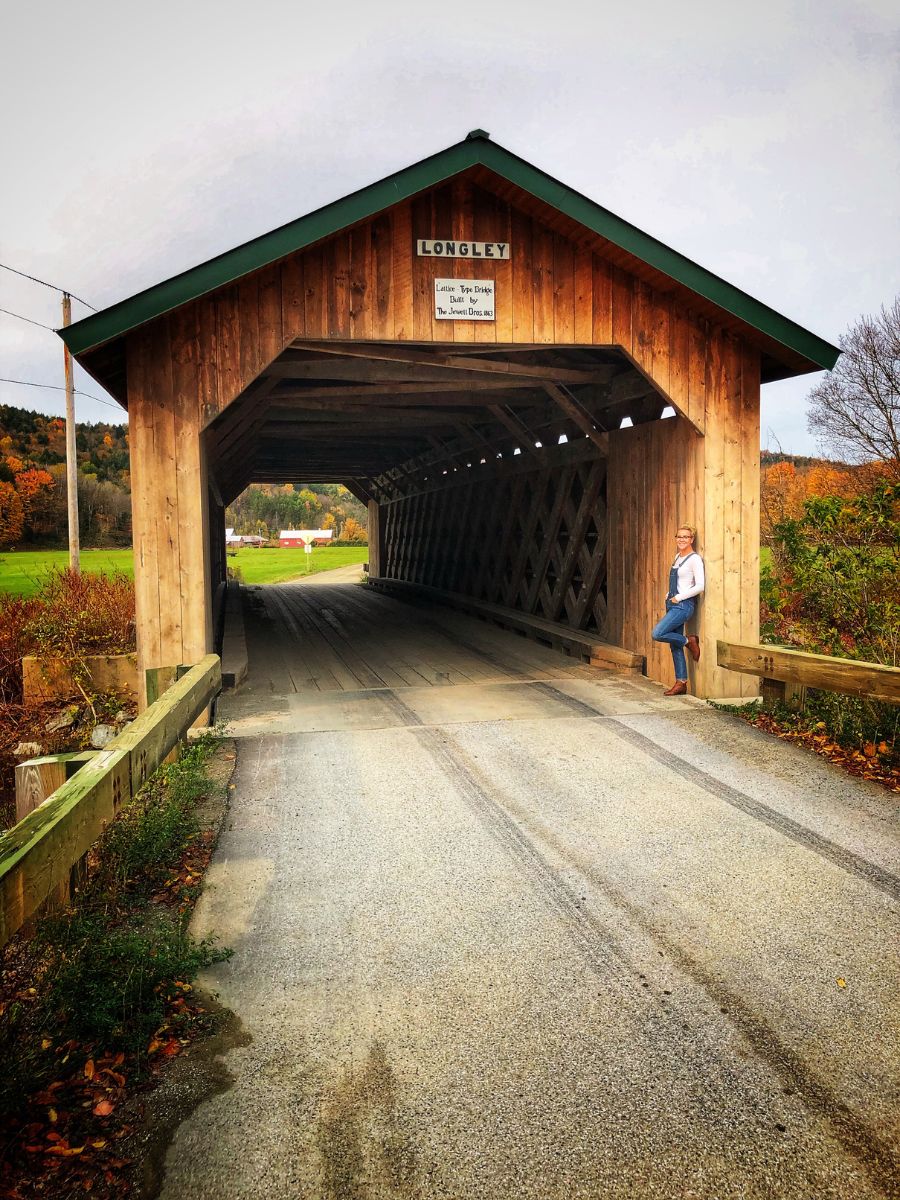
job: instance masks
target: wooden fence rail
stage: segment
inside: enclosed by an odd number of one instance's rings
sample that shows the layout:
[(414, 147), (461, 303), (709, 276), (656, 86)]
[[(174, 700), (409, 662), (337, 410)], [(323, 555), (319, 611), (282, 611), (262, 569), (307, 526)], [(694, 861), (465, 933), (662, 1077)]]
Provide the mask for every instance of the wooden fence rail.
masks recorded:
[(717, 641), (717, 664), (730, 670), (762, 677), (765, 698), (786, 698), (786, 689), (795, 695), (798, 689), (809, 687), (840, 692), (892, 703), (900, 703), (900, 668), (866, 662), (804, 652), (766, 645), (746, 645)]
[(103, 750), (99, 751), (37, 808), (0, 837), (0, 948), (60, 885), (67, 883), (71, 872), (116, 814), (134, 795), (186, 733), (189, 727), (221, 689), (221, 665), (217, 655), (207, 655), (168, 689)]

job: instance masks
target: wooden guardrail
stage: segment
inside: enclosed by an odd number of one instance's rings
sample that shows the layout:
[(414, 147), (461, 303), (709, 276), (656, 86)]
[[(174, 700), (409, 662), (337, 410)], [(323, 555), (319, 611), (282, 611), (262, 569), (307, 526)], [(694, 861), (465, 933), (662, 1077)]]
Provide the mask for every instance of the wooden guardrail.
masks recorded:
[(221, 666), (217, 655), (207, 655), (169, 688), (103, 750), (97, 752), (40, 805), (0, 837), (0, 948), (44, 902), (69, 880), (70, 874), (115, 815), (134, 795), (186, 733), (189, 727), (221, 689)]
[(730, 670), (762, 677), (765, 698), (784, 699), (787, 692), (796, 695), (798, 689), (810, 687), (850, 694), (881, 701), (900, 703), (900, 668), (765, 645), (741, 644), (717, 641), (717, 664)]

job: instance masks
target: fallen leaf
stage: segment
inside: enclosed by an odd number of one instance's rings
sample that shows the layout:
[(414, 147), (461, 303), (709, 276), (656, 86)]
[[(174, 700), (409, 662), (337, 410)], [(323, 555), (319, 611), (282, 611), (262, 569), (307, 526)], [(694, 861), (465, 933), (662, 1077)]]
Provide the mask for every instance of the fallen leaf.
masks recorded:
[(56, 1109), (51, 1107), (48, 1111), (48, 1118), (51, 1123), (56, 1123), (58, 1118), (58, 1114)]
[(49, 1049), (52, 1045), (52, 1039), (48, 1038), (43, 1038), (41, 1044), (41, 1049), (45, 1050)]
[(95, 1104), (92, 1111), (95, 1116), (102, 1117), (109, 1116), (114, 1110), (114, 1104), (108, 1100), (102, 1100)]
[(95, 1065), (93, 1059), (89, 1059), (86, 1063), (84, 1069), (84, 1075), (89, 1080), (93, 1079), (95, 1072)]
[(846, 981), (844, 978), (838, 977), (836, 981), (838, 986), (841, 988), (846, 988)]
[(107, 1141), (104, 1139), (98, 1139), (91, 1142), (91, 1146), (95, 1149), (103, 1149), (107, 1145)]
[(62, 1157), (69, 1157), (81, 1155), (85, 1147), (70, 1147), (64, 1144), (58, 1144), (46, 1148), (45, 1153), (51, 1155)]

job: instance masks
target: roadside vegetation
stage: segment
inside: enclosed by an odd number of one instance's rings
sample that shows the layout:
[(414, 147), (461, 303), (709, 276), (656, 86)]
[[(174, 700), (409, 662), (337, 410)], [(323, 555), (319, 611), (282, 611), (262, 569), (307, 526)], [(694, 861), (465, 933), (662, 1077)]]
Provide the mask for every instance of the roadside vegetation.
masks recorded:
[(148, 1087), (162, 1066), (216, 1026), (218, 1019), (194, 994), (192, 984), (199, 970), (230, 955), (227, 949), (192, 939), (186, 928), (217, 838), (233, 751), (211, 734), (185, 748), (177, 762), (161, 769), (114, 821), (90, 853), (85, 874), (68, 906), (39, 920), (31, 934), (20, 933), (0, 957), (0, 1194), (13, 1200), (87, 1194), (104, 1198), (127, 1194), (138, 1146), (129, 1140), (140, 1115), (134, 1096)]
[[(764, 455), (761, 498), (762, 536), (765, 550), (761, 584), (761, 641), (826, 654), (900, 667), (900, 299), (874, 317), (863, 317), (840, 341), (843, 352), (836, 369), (810, 393), (809, 428), (844, 462), (792, 459), (782, 455)], [(757, 724), (823, 753), (853, 772), (900, 790), (900, 707), (809, 688), (801, 710), (778, 704), (770, 713), (746, 708), (744, 714)]]
[[(84, 666), (88, 655), (126, 653), (135, 650), (134, 589), (132, 580), (120, 572), (107, 575), (75, 574), (66, 570), (48, 573), (41, 593), (29, 596), (0, 594), (0, 831), (14, 821), (14, 767), (21, 758), (89, 747), (94, 726), (132, 715), (133, 703), (117, 694), (95, 694)], [(26, 707), (23, 701), (22, 658), (30, 654), (62, 659), (70, 670), (80, 693), (72, 700)], [(22, 743), (37, 748), (24, 755), (15, 751)]]

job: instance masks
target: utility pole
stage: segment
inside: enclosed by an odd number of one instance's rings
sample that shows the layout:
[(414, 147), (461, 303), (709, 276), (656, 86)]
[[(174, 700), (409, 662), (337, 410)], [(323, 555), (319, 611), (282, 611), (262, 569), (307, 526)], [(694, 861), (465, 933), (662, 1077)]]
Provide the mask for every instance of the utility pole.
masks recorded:
[[(70, 569), (77, 574), (80, 570), (79, 522), (78, 515), (77, 470), (74, 389), (73, 367), (72, 360), (68, 347), (64, 346), (66, 405), (66, 445), (69, 560)], [(71, 325), (71, 299), (69, 294), (64, 292), (62, 302), (63, 328)]]

